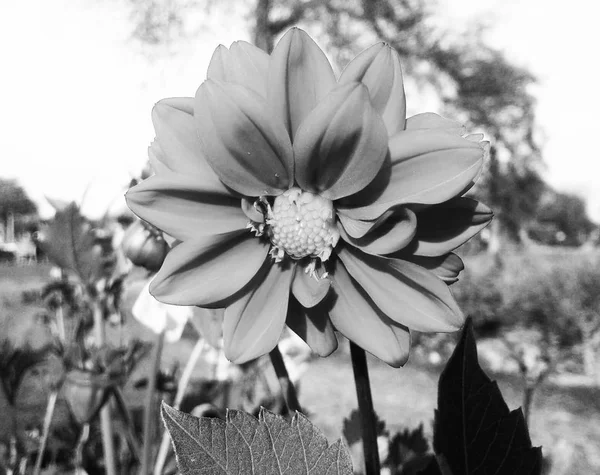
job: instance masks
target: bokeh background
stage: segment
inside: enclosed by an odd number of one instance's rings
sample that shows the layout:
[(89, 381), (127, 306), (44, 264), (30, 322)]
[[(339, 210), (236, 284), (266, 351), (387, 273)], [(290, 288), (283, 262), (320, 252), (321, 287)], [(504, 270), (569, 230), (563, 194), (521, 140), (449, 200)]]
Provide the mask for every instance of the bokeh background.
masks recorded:
[[(595, 2), (573, 0), (569, 2), (468, 0), (21, 0), (0, 3), (1, 96), (0, 140), (0, 338), (41, 348), (47, 335), (37, 327), (35, 294), (49, 281), (50, 264), (36, 251), (35, 236), (54, 215), (53, 202), (76, 202), (87, 217), (96, 222), (130, 222), (123, 196), (132, 178), (140, 176), (153, 135), (150, 113), (153, 104), (164, 97), (194, 96), (216, 45), (245, 39), (269, 51), (289, 26), (304, 28), (325, 50), (338, 73), (353, 56), (377, 41), (388, 42), (401, 54), (409, 114), (432, 111), (464, 123), (470, 132), (482, 132), (492, 144), (489, 162), (473, 193), (496, 212), (492, 225), (460, 250), (467, 268), (453, 290), (463, 309), (474, 320), (482, 363), (498, 380), (511, 408), (526, 406), (534, 445), (543, 445), (548, 474), (600, 474), (600, 204), (600, 161), (594, 140), (600, 128), (597, 50), (600, 39)], [(430, 435), (437, 378), (455, 343), (455, 336), (415, 335), (415, 348), (408, 366), (396, 371), (372, 360), (376, 410), (390, 427), (414, 427), (422, 422)], [(301, 379), (301, 400), (330, 439), (340, 437), (343, 419), (356, 404), (345, 343), (330, 359), (311, 361)], [(164, 367), (186, 361), (195, 337), (184, 332), (183, 341), (165, 347)], [(139, 274), (126, 289), (123, 311), (127, 315), (141, 287)], [(128, 332), (152, 341), (153, 333), (129, 318)], [(204, 378), (201, 366), (194, 377)]]

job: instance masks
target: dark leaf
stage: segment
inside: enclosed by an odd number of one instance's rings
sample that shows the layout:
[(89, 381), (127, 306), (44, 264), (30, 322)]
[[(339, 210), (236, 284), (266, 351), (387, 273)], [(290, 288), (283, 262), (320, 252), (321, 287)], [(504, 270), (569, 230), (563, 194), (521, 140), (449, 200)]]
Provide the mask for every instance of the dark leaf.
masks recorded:
[(312, 423), (298, 412), (290, 422), (281, 417), (262, 409), (258, 419), (242, 411), (228, 410), (225, 420), (205, 417), (197, 418), (174, 409), (163, 403), (162, 412), (163, 421), (173, 441), (179, 469), (183, 475), (201, 474), (224, 475), (260, 474), (269, 475), (283, 474), (288, 475), (306, 474), (323, 475), (352, 475), (352, 467), (349, 453), (340, 440), (329, 446), (325, 437)]
[[(343, 422), (343, 428), (342, 433), (349, 446), (362, 440), (362, 424), (360, 414), (357, 409), (353, 409), (349, 417), (345, 418)], [(388, 435), (388, 432), (385, 426), (385, 421), (380, 420), (376, 412), (374, 415), (376, 423), (376, 430), (377, 436)]]
[[(388, 456), (383, 465), (395, 468), (406, 464), (418, 458), (422, 460), (429, 450), (429, 444), (426, 439), (424, 433), (423, 424), (420, 424), (418, 428), (412, 430), (406, 429), (395, 434), (391, 439), (389, 443), (389, 451)], [(419, 466), (424, 467), (428, 461)]]
[(438, 408), (435, 414), (434, 441), (435, 452), (444, 459), (453, 474), (515, 474), (524, 475), (541, 473), (542, 456), (540, 448), (533, 448), (521, 409), (509, 411), (496, 383), (491, 381), (478, 364), (476, 344), (472, 329), (472, 321), (468, 319), (459, 342), (440, 377), (438, 392)]

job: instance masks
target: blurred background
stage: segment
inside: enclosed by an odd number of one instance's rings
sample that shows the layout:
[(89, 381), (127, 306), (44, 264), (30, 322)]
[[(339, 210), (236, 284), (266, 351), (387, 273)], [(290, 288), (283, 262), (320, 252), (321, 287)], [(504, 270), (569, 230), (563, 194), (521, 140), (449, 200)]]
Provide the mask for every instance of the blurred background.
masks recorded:
[[(338, 72), (359, 52), (379, 40), (389, 43), (401, 54), (409, 115), (430, 111), (461, 121), (471, 133), (482, 132), (492, 144), (489, 161), (473, 193), (496, 212), (492, 225), (459, 251), (467, 266), (460, 281), (451, 288), (467, 315), (473, 316), (482, 363), (498, 380), (511, 408), (525, 406), (534, 445), (543, 445), (549, 474), (600, 474), (600, 214), (599, 155), (592, 139), (600, 128), (600, 93), (597, 86), (597, 6), (586, 0), (568, 2), (476, 0), (19, 0), (0, 3), (0, 48), (2, 52), (0, 140), (0, 336), (17, 344), (43, 348), (45, 331), (32, 332), (41, 288), (48, 283), (51, 266), (35, 240), (64, 203), (75, 202), (90, 223), (114, 230), (133, 221), (122, 198), (132, 179), (139, 178), (147, 161), (147, 148), (154, 136), (149, 111), (161, 98), (195, 95), (216, 45), (245, 39), (268, 51), (291, 25), (305, 29), (321, 46)], [(396, 371), (372, 360), (376, 410), (390, 427), (416, 427), (421, 421), (430, 435), (437, 378), (455, 343), (454, 335), (415, 335), (415, 350), (407, 367)], [(340, 437), (343, 420), (355, 404), (344, 343), (333, 358), (313, 361), (303, 370), (301, 400), (330, 439)], [(183, 364), (192, 350), (193, 339), (184, 330), (182, 342), (165, 346), (163, 365)], [(127, 316), (144, 280), (133, 272), (121, 308)], [(129, 318), (130, 332), (152, 341), (153, 333)], [(194, 377), (204, 377), (200, 367)]]

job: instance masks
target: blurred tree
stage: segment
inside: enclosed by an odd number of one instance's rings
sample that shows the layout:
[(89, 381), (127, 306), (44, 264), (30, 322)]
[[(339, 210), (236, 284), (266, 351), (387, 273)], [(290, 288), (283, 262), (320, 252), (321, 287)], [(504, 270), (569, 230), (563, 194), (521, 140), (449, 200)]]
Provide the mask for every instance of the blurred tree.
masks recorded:
[[(300, 25), (310, 30), (334, 57), (337, 64), (345, 64), (361, 50), (378, 41), (388, 42), (401, 55), (405, 76), (423, 87), (432, 88), (442, 100), (450, 116), (456, 116), (471, 129), (483, 129), (492, 143), (488, 165), (474, 193), (496, 211), (496, 218), (492, 227), (491, 251), (498, 251), (504, 241), (521, 242), (522, 230), (534, 219), (545, 185), (540, 173), (540, 148), (536, 138), (535, 101), (529, 89), (536, 80), (529, 71), (512, 63), (503, 53), (488, 46), (482, 39), (483, 28), (474, 28), (455, 39), (433, 21), (435, 16), (426, 0), (247, 0), (245, 4), (251, 11), (252, 37), (255, 44), (268, 52), (272, 50), (276, 37), (291, 26)], [(157, 16), (149, 14), (157, 4), (181, 10), (188, 8), (191, 0), (153, 0), (149, 2), (128, 0), (147, 12), (140, 17), (146, 24), (139, 32), (160, 24), (151, 19)], [(148, 42), (154, 42), (161, 36), (153, 33)], [(208, 9), (214, 3), (207, 0), (204, 4)]]
[(33, 201), (29, 198), (23, 188), (18, 184), (16, 180), (0, 178), (0, 218), (6, 234), (14, 237), (14, 222), (10, 216), (27, 215), (32, 215), (37, 214), (37, 208)]

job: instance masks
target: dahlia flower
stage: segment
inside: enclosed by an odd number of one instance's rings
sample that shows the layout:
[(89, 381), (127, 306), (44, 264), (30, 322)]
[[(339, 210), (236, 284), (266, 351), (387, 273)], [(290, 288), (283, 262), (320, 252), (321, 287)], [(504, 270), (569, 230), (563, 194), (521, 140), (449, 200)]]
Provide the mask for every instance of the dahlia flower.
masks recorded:
[(325, 356), (337, 349), (336, 331), (396, 368), (406, 362), (410, 344), (410, 329), (422, 332), (450, 332), (459, 329), (465, 320), (448, 287), (464, 267), (459, 257), (451, 252), (486, 226), (493, 215), (487, 207), (463, 195), (472, 186), (481, 169), (486, 148), (481, 135), (464, 136), (463, 127), (430, 112), (407, 118), (402, 76), (398, 54), (386, 44), (375, 44), (350, 62), (337, 80), (325, 55), (304, 31), (292, 28), (280, 41), (270, 55), (243, 41), (215, 49), (206, 77), (193, 98), (164, 99), (155, 105), (152, 116), (157, 136), (149, 151), (155, 174), (130, 190), (125, 198), (133, 212), (176, 240), (149, 290), (158, 300), (171, 304), (224, 309), (223, 334), (226, 357), (235, 362), (246, 362), (274, 349), (287, 323), (318, 355)]

